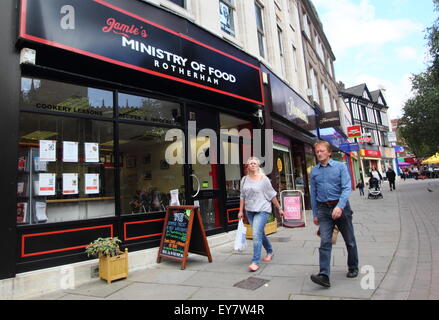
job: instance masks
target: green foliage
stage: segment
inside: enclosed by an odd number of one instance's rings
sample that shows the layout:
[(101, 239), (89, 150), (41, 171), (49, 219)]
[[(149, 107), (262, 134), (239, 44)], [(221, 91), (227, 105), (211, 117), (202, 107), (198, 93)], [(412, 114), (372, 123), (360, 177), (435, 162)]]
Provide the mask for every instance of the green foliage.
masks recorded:
[[(412, 77), (412, 88), (416, 95), (407, 101), (404, 107), (404, 114), (399, 123), (399, 132), (410, 149), (418, 158), (427, 157), (439, 151), (439, 136), (437, 133), (439, 126), (439, 19), (437, 19), (432, 27), (428, 28), (426, 38), (428, 42), (431, 59), (426, 71)], [(439, 0), (434, 0), (435, 10), (439, 12)]]
[(122, 241), (118, 239), (118, 237), (113, 238), (109, 237), (107, 238), (99, 238), (90, 243), (86, 248), (86, 252), (88, 257), (92, 256), (94, 257), (105, 256), (109, 256), (111, 257), (119, 255), (121, 251), (119, 245)]
[(275, 217), (273, 213), (271, 213), (268, 218), (267, 221), (267, 223), (273, 222), (275, 219)]

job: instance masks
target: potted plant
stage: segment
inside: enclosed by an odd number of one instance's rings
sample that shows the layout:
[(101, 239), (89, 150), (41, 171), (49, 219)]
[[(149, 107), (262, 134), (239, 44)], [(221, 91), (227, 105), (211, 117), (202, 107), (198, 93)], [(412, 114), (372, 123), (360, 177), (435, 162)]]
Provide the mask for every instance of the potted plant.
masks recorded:
[(99, 238), (90, 243), (86, 248), (86, 252), (89, 258), (91, 256), (99, 258), (99, 275), (101, 279), (107, 280), (107, 284), (115, 280), (128, 277), (128, 251), (127, 247), (123, 253), (118, 245), (122, 242), (116, 237), (109, 237), (107, 238)]
[[(277, 221), (273, 213), (271, 213), (268, 219), (264, 229), (266, 235), (268, 235), (277, 232)], [(248, 239), (252, 239), (252, 229), (251, 225), (247, 224), (245, 224), (246, 230), (246, 238)]]

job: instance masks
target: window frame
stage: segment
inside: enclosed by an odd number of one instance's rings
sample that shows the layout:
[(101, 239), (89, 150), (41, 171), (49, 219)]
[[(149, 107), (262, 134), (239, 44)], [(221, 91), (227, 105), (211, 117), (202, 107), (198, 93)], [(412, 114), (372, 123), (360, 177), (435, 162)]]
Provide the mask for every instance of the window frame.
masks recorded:
[[(121, 192), (120, 173), (121, 175), (120, 164), (120, 151), (119, 142), (120, 138), (119, 129), (119, 124), (131, 124), (145, 127), (174, 128), (184, 130), (184, 122), (172, 124), (161, 123), (146, 121), (141, 121), (122, 119), (119, 116), (119, 94), (124, 94), (138, 96), (147, 98), (172, 102), (180, 105), (180, 114), (183, 118), (185, 108), (182, 102), (172, 98), (151, 94), (140, 94), (131, 90), (119, 89), (97, 85), (92, 81), (80, 79), (69, 81), (60, 80), (56, 77), (48, 77), (43, 75), (22, 73), (20, 78), (27, 78), (50, 81), (69, 85), (108, 91), (112, 93), (113, 111), (113, 116), (106, 118), (98, 116), (72, 113), (65, 113), (53, 111), (49, 111), (44, 109), (31, 109), (27, 107), (23, 107), (21, 103), (19, 105), (19, 114), (35, 114), (71, 118), (112, 123), (114, 145), (113, 143), (114, 171), (114, 188), (115, 212), (113, 216), (106, 216), (81, 220), (72, 220), (59, 222), (48, 222), (41, 225), (49, 225), (71, 223), (81, 223), (92, 220), (99, 219), (97, 220), (113, 219), (128, 216), (122, 212), (120, 196)], [(17, 224), (17, 228), (29, 227), (29, 224)], [(162, 213), (162, 211), (158, 211), (150, 213)], [(22, 126), (19, 122), (19, 128)]]

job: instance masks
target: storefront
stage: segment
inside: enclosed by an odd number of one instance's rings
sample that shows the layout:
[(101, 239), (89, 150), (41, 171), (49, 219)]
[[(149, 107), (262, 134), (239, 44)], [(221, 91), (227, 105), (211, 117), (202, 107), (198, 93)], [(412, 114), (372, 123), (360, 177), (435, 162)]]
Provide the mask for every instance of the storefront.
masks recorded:
[(315, 135), (316, 129), (316, 118), (314, 109), (292, 89), (263, 65), (261, 67), (262, 72), (266, 73), (268, 85), (265, 90), (266, 100), (265, 116), (266, 120), (265, 127), (273, 130), (274, 150), (274, 169), (271, 177), (272, 183), (278, 192), (285, 190), (299, 190), (304, 192), (306, 209), (310, 208), (310, 198), (309, 176), (312, 168), (316, 163), (312, 145), (318, 140)]
[(381, 153), (379, 150), (367, 149), (360, 149), (361, 161), (361, 165), (364, 181), (368, 181), (369, 177), (369, 173), (371, 172), (372, 168), (376, 168), (381, 174), (385, 173), (385, 171), (382, 162)]
[[(158, 246), (162, 231), (165, 209), (170, 202), (170, 190), (178, 190), (180, 204), (199, 204), (207, 235), (225, 232), (236, 228), (239, 203), (239, 181), (244, 173), (243, 162), (252, 141), (238, 135), (239, 130), (260, 128), (261, 124), (253, 114), (264, 105), (260, 68), (256, 60), (186, 20), (153, 6), (134, 0), (114, 0), (108, 1), (78, 0), (64, 1), (22, 0), (16, 21), (15, 8), (7, 1), (1, 4), (1, 15), (11, 35), (7, 46), (2, 47), (1, 65), (9, 76), (0, 83), (8, 90), (3, 106), (2, 134), (11, 137), (4, 146), (10, 155), (1, 160), (5, 178), (1, 186), (5, 200), (0, 232), (2, 245), (8, 242), (7, 259), (0, 268), (0, 278), (14, 277), (16, 273), (85, 260), (84, 247), (98, 237), (118, 236), (130, 251)], [(12, 36), (18, 27), (18, 40)]]

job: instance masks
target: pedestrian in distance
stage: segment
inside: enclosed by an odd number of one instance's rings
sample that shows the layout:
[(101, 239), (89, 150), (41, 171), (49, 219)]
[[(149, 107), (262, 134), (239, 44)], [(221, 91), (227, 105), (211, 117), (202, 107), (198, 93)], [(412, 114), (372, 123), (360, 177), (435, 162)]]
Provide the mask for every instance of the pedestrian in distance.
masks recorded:
[(371, 179), (369, 182), (371, 188), (375, 188), (377, 191), (383, 179), (381, 173), (377, 170), (375, 166), (371, 168), (371, 170), (369, 175)]
[(354, 278), (358, 276), (358, 256), (357, 247), (352, 220), (353, 211), (351, 209), (349, 202), (349, 196), (352, 190), (350, 176), (346, 167), (343, 163), (338, 162), (331, 159), (332, 148), (330, 144), (324, 141), (318, 141), (313, 147), (319, 163), (311, 169), (311, 201), (314, 225), (319, 225), (321, 241), (319, 251), (319, 260), (320, 270), (318, 274), (311, 276), (311, 280), (315, 283), (325, 287), (330, 287), (330, 268), (332, 245), (332, 238), (334, 227), (337, 226), (342, 235), (346, 245), (348, 256), (347, 262), (348, 266), (348, 272), (346, 276), (349, 278)]
[(395, 186), (396, 173), (395, 172), (392, 168), (393, 167), (389, 166), (387, 172), (386, 171), (386, 176), (389, 182), (390, 190), (391, 191), (395, 190), (396, 189)]
[(247, 217), (252, 227), (253, 245), (253, 254), (252, 261), (248, 268), (252, 272), (257, 271), (261, 262), (262, 245), (268, 254), (262, 260), (266, 262), (271, 261), (274, 255), (272, 246), (268, 238), (265, 234), (264, 229), (272, 210), (272, 202), (277, 209), (282, 217), (284, 213), (276, 197), (277, 193), (272, 186), (270, 181), (264, 173), (260, 166), (261, 164), (259, 159), (255, 157), (250, 157), (247, 162), (247, 175), (243, 177), (241, 181), (240, 206), (238, 215), (238, 219), (243, 219), (245, 210)]
[(357, 189), (359, 189), (360, 195), (360, 196), (364, 196), (365, 195), (364, 192), (364, 183), (362, 179), (361, 178), (356, 186)]

